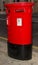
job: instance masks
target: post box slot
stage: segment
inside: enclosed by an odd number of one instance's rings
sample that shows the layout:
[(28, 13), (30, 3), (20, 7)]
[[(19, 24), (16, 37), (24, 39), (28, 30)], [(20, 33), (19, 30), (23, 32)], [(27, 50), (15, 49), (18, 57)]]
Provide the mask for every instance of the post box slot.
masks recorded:
[(24, 10), (15, 10), (15, 12), (24, 12)]

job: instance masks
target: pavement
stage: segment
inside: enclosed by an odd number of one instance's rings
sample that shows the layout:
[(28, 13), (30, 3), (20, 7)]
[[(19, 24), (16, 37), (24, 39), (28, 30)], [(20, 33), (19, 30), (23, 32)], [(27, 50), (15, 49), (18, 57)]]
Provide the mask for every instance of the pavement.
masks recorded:
[(38, 65), (38, 54), (38, 49), (36, 49), (37, 50), (36, 52), (35, 49), (34, 49), (32, 49), (32, 59), (30, 60), (19, 60), (9, 57), (7, 51), (7, 41), (0, 39), (0, 65)]

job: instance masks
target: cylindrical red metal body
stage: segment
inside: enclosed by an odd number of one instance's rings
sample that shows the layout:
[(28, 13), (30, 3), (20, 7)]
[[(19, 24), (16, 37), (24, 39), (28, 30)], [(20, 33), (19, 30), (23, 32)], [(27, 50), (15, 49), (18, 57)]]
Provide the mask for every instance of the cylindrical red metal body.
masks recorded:
[[(33, 3), (30, 2), (19, 2), (19, 3), (16, 2), (17, 3), (7, 4), (5, 5), (7, 9), (6, 9), (6, 13), (7, 13), (7, 26), (9, 27), (7, 29), (8, 29), (8, 46), (11, 46), (10, 48), (13, 48), (14, 47), (15, 49), (18, 49), (18, 48), (15, 48), (19, 46), (23, 46), (23, 50), (22, 51), (24, 51), (22, 53), (25, 52), (26, 54), (27, 55), (26, 58), (25, 58), (25, 56), (23, 57), (23, 55), (25, 55), (24, 53), (22, 56), (23, 59), (28, 59), (31, 58), (31, 56), (29, 58), (28, 53), (31, 53), (31, 51), (29, 51), (31, 49), (31, 46), (32, 46), (32, 6), (33, 6)], [(14, 50), (13, 51), (15, 51), (14, 53), (16, 52), (17, 53), (17, 51)], [(11, 45), (16, 45), (12, 47)], [(16, 57), (17, 58), (20, 59), (20, 57)], [(21, 51), (21, 47), (19, 47)], [(27, 49), (24, 49), (25, 48), (27, 47)], [(25, 52), (25, 50), (27, 51)], [(26, 53), (28, 51), (28, 53)], [(11, 52), (12, 55), (12, 52)], [(15, 54), (14, 54), (13, 57)], [(32, 54), (29, 54), (32, 55)], [(15, 47), (15, 46), (17, 46)], [(19, 52), (19, 50), (18, 51)], [(28, 58), (27, 57), (28, 56)], [(9, 45), (10, 44), (10, 45)], [(25, 46), (25, 47), (24, 46)], [(30, 46), (30, 47), (29, 47)], [(12, 50), (12, 49), (11, 49)], [(28, 49), (28, 50), (27, 49)], [(20, 54), (19, 54), (20, 55)]]

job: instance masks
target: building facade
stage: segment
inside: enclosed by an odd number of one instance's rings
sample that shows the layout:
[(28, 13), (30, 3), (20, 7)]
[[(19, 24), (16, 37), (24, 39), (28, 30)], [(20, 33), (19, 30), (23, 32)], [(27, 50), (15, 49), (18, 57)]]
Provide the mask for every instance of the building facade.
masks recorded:
[(33, 12), (38, 12), (38, 0), (0, 0), (0, 11), (5, 11), (4, 3), (10, 3), (19, 1), (22, 2), (28, 1), (29, 2), (34, 2), (35, 4), (33, 8)]

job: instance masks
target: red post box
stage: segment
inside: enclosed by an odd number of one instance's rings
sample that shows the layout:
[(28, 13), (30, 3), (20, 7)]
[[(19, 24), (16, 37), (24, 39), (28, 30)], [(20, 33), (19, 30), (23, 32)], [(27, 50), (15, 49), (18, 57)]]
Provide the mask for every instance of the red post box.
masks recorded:
[(8, 28), (7, 26), (8, 32), (8, 54), (9, 56), (14, 58), (23, 60), (27, 60), (32, 58), (32, 7), (34, 3), (28, 2), (19, 2), (17, 3), (18, 2), (10, 4), (5, 4), (5, 6), (7, 9), (6, 8), (7, 18), (7, 24)]

